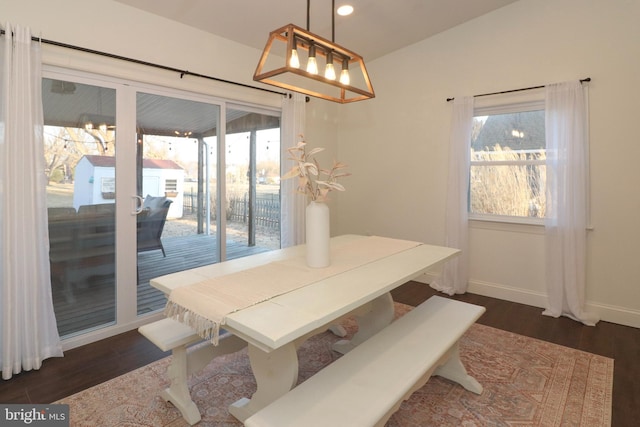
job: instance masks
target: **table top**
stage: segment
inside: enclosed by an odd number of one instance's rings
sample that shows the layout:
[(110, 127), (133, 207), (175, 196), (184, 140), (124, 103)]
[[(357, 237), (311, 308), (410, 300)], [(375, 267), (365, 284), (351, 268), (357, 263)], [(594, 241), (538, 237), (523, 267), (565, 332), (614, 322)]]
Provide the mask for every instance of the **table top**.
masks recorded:
[[(330, 326), (333, 322), (372, 300), (417, 277), (438, 264), (458, 254), (460, 250), (444, 247), (420, 244), (411, 248), (340, 273), (227, 315), (223, 328), (265, 351), (271, 351), (321, 328)], [(220, 277), (274, 262), (285, 260), (304, 254), (304, 245), (292, 247), (246, 257), (159, 277), (151, 280), (151, 285), (168, 294), (174, 289), (216, 277)], [(337, 246), (366, 236), (346, 235), (332, 238), (331, 244)]]

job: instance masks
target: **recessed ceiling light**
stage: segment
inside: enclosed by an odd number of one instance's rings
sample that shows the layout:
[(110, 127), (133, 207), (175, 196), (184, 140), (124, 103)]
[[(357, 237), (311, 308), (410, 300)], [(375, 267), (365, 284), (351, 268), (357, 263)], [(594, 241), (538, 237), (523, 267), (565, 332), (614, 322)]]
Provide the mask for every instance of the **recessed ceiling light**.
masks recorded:
[(353, 6), (349, 5), (343, 5), (339, 7), (338, 7), (337, 11), (338, 15), (345, 16), (349, 15), (354, 11)]

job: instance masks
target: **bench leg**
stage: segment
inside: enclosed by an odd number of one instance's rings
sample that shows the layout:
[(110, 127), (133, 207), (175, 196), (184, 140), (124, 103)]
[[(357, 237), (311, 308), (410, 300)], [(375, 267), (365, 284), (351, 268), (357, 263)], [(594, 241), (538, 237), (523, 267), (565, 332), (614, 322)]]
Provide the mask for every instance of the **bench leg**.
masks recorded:
[(185, 346), (181, 346), (172, 350), (172, 357), (171, 364), (168, 369), (168, 374), (170, 381), (170, 387), (164, 390), (161, 394), (162, 398), (166, 401), (170, 401), (181, 413), (184, 419), (191, 425), (198, 423), (201, 419), (200, 413), (197, 407), (191, 398), (187, 383), (188, 370), (187, 355), (187, 350)]
[(387, 326), (393, 321), (394, 315), (394, 307), (393, 300), (390, 293), (386, 293), (371, 302), (369, 308), (366, 312), (357, 314), (356, 318), (358, 326), (358, 330), (351, 340), (341, 340), (333, 344), (332, 349), (342, 354), (345, 354)]
[(218, 346), (206, 345), (189, 350), (184, 346), (179, 347), (172, 350), (172, 359), (171, 364), (168, 369), (168, 374), (170, 381), (170, 387), (164, 390), (161, 395), (164, 400), (172, 402), (176, 408), (180, 411), (184, 419), (191, 425), (198, 423), (202, 419), (197, 407), (191, 398), (187, 383), (187, 379), (191, 374), (201, 370), (214, 358), (221, 355), (234, 353), (246, 347), (247, 343), (243, 340), (235, 336), (232, 335), (222, 338)]
[(457, 342), (452, 349), (449, 359), (444, 364), (437, 368), (434, 374), (450, 380), (463, 386), (467, 390), (477, 394), (481, 394), (483, 390), (482, 385), (474, 378), (469, 375), (461, 361), (459, 355), (459, 345)]
[(250, 399), (243, 398), (230, 405), (229, 412), (236, 418), (242, 422), (289, 391), (296, 385), (298, 377), (298, 361), (295, 343), (290, 343), (268, 353), (263, 351), (252, 345), (249, 345), (249, 356), (252, 369), (257, 385), (257, 390)]
[(330, 326), (329, 331), (331, 332), (335, 335), (339, 337), (343, 337), (347, 335), (346, 329), (341, 325), (337, 324)]

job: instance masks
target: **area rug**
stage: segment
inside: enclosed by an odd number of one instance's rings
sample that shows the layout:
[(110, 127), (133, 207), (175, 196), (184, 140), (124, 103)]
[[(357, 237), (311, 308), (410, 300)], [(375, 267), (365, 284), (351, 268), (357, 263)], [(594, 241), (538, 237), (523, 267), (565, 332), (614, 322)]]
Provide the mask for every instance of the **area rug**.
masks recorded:
[[(387, 427), (414, 426), (483, 426), (611, 426), (613, 359), (596, 355), (476, 324), (461, 339), (461, 358), (469, 373), (483, 385), (484, 391), (480, 396), (467, 391), (457, 384), (436, 376), (404, 402), (387, 423)], [(70, 404), (71, 426), (126, 426), (175, 427), (188, 425), (174, 407), (160, 398), (158, 392), (168, 386), (166, 374), (169, 357), (56, 402)], [(221, 427), (243, 425), (226, 411), (229, 405), (242, 397), (250, 397), (256, 388), (246, 350), (218, 358), (189, 380), (191, 394), (202, 415), (202, 421), (197, 425)], [(340, 356), (331, 350), (331, 345), (340, 338), (327, 331), (310, 339), (299, 349), (300, 383)], [(349, 335), (356, 331), (355, 321), (350, 319), (343, 323)], [(396, 304), (397, 317), (411, 309), (408, 305)]]

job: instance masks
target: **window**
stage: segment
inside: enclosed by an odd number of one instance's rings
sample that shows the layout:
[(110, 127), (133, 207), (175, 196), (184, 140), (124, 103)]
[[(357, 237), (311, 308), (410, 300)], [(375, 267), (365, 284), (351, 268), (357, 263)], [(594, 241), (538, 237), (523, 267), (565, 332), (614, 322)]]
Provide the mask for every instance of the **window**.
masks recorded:
[(178, 186), (177, 179), (166, 179), (165, 182), (165, 191), (168, 192), (177, 192), (178, 190)]
[(545, 217), (545, 162), (546, 158), (545, 145), (545, 117), (544, 106), (541, 102), (533, 105), (506, 108), (476, 109), (472, 130), (470, 164), (469, 209), (471, 219), (498, 219), (509, 220), (527, 219), (532, 222)]

